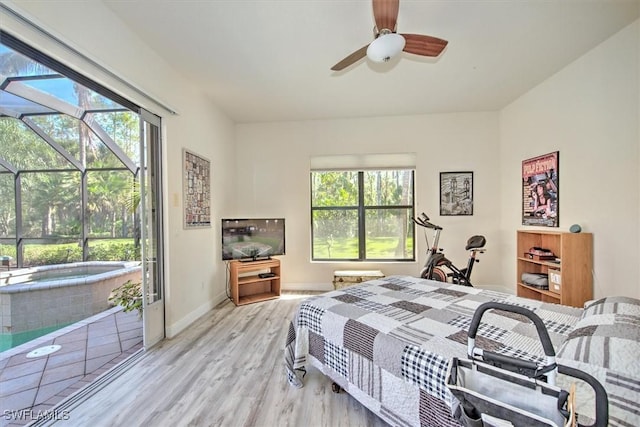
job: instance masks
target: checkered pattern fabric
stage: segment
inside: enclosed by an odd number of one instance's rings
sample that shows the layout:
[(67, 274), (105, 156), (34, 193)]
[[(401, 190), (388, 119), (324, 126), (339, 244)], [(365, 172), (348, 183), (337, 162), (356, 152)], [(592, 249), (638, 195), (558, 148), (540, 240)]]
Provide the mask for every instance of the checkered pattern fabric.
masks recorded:
[(436, 354), (415, 346), (407, 346), (402, 356), (402, 374), (405, 379), (425, 390), (431, 395), (443, 400), (448, 396), (448, 390), (445, 386), (447, 370), (449, 365), (449, 360)]
[(324, 310), (313, 305), (309, 303), (303, 303), (299, 311), (298, 323), (298, 327), (305, 327), (314, 332), (321, 335), (322, 325), (322, 319), (324, 312)]
[(348, 355), (347, 350), (341, 347), (330, 342), (326, 342), (324, 354), (325, 364), (332, 369), (337, 373), (343, 377), (348, 377)]
[[(425, 425), (454, 426), (459, 425), (451, 414), (452, 396), (445, 385), (446, 370), (452, 357), (467, 358), (467, 331), (476, 308), (485, 302), (494, 301), (526, 307), (536, 313), (551, 328), (550, 335), (556, 351), (581, 317), (582, 310), (520, 298), (507, 294), (404, 276), (392, 276), (336, 290), (307, 299), (300, 306), (291, 324), (296, 337), (292, 340), (288, 335), (285, 352), (285, 362), (289, 381), (296, 386), (303, 385), (302, 370), (310, 364), (328, 376), (371, 410), (392, 425), (421, 426)], [(525, 317), (490, 309), (483, 317), (475, 343), (483, 349), (536, 361), (544, 356), (534, 326)]]

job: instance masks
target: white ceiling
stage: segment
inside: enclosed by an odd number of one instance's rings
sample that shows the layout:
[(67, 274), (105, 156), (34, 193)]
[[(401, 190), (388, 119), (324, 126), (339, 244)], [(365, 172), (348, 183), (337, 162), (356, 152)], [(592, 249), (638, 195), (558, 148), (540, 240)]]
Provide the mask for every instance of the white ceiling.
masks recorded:
[(134, 1), (102, 0), (148, 44), (179, 71), (205, 91), (219, 107), (237, 122), (279, 121), (453, 112), (494, 111), (500, 109), (636, 19), (639, 11), (639, 0), (400, 0), (397, 32), (425, 34), (448, 40), (449, 44), (438, 59), (426, 58), (405, 53), (386, 64), (374, 64), (365, 59), (338, 73), (329, 70), (335, 63), (372, 40), (374, 23), (370, 0), (339, 1), (335, 0), (138, 0)]

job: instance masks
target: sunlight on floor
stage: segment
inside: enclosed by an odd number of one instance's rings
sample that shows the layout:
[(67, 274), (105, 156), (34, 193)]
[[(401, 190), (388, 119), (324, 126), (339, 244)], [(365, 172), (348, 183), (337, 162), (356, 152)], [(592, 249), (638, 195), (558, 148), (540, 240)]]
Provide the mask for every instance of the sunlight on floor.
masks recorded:
[(324, 293), (320, 291), (283, 291), (280, 296), (280, 299), (286, 300), (301, 299), (305, 299), (317, 295)]

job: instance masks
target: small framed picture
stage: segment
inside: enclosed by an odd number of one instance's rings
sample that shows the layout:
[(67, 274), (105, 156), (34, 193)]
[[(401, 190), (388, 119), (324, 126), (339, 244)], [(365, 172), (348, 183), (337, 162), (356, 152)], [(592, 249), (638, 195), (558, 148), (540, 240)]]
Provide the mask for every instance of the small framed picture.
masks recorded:
[(440, 216), (468, 216), (473, 215), (473, 172), (468, 171), (466, 172), (440, 172)]

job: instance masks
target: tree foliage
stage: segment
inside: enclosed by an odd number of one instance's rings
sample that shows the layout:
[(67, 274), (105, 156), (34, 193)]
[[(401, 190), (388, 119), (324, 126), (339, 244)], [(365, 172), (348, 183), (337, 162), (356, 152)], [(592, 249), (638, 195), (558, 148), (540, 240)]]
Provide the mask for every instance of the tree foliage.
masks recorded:
[[(405, 259), (413, 255), (412, 228), (409, 223), (413, 207), (413, 182), (411, 170), (372, 170), (368, 171), (333, 171), (311, 172), (313, 244), (314, 258), (345, 259), (358, 259), (361, 243), (365, 246), (365, 259), (380, 258)], [(361, 229), (360, 212), (365, 212), (363, 220), (365, 229)]]
[[(134, 236), (134, 216), (130, 209), (134, 176), (107, 147), (90, 130), (83, 121), (61, 114), (50, 114), (28, 118), (56, 144), (60, 146), (87, 170), (79, 170), (52, 146), (20, 120), (9, 117), (0, 117), (0, 160), (19, 172), (15, 175), (11, 170), (0, 166), (0, 238), (77, 238), (81, 236), (84, 218), (88, 225), (88, 237), (105, 237), (118, 238)], [(139, 117), (133, 112), (110, 112), (93, 115), (95, 120), (119, 146), (124, 153), (136, 162), (139, 157)], [(22, 234), (16, 237), (16, 200), (21, 202), (19, 208), (22, 215)], [(83, 206), (81, 184), (86, 173), (87, 199)]]

